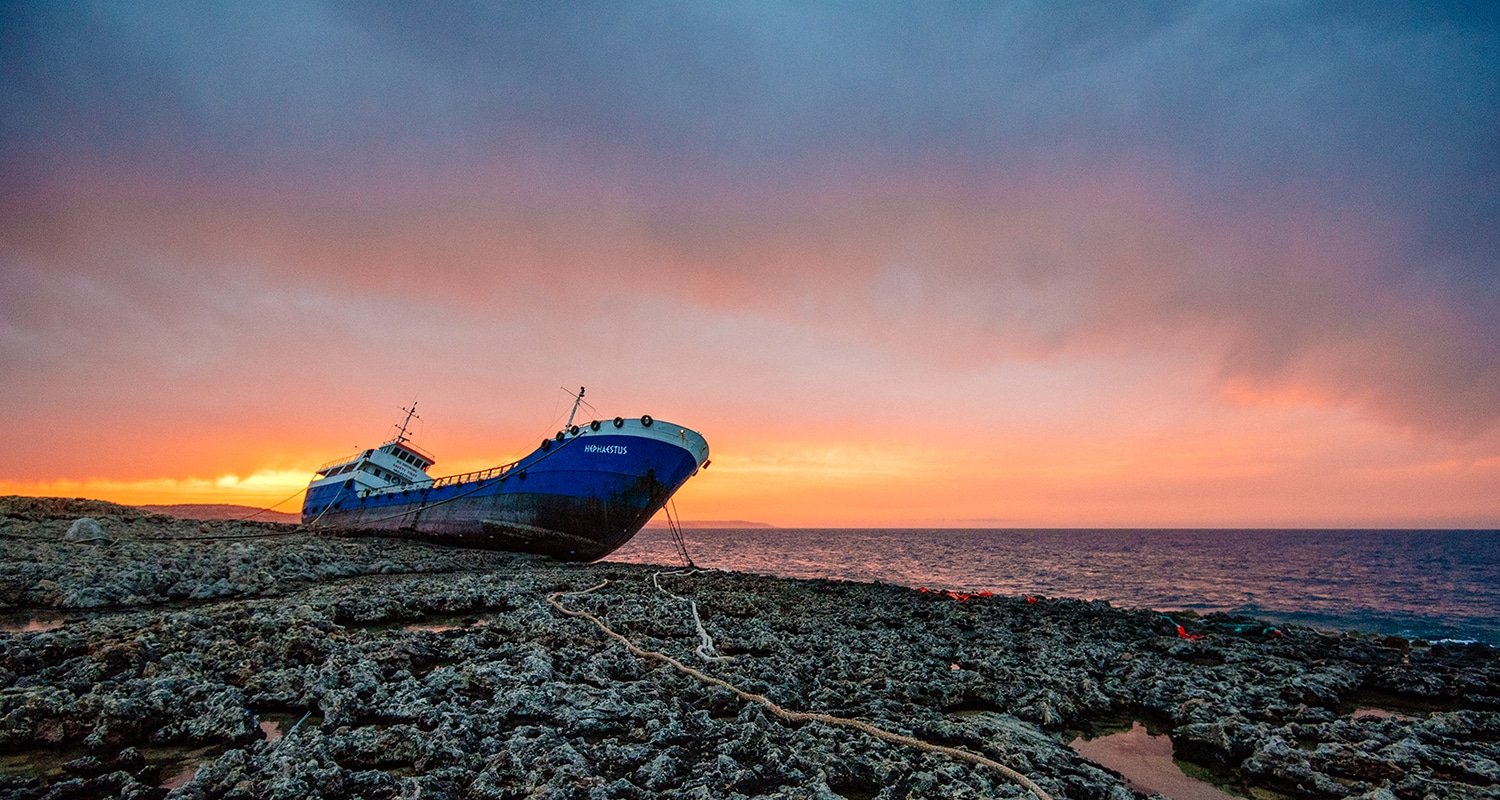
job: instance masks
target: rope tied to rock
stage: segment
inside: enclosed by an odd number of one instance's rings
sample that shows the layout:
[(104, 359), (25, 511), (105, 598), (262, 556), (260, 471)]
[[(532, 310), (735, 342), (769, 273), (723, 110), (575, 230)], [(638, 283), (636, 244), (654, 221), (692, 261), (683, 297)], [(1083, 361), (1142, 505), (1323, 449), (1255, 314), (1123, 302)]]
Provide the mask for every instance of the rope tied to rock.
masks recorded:
[(793, 722), (815, 722), (834, 727), (852, 728), (878, 739), (992, 769), (1035, 794), (1041, 800), (1054, 800), (1049, 794), (1027, 776), (995, 760), (957, 748), (934, 744), (912, 737), (885, 730), (860, 720), (813, 712), (799, 712), (786, 709), (760, 694), (749, 692), (683, 663), (666, 654), (641, 648), (609, 627), (596, 616), (585, 611), (569, 609), (559, 601), (560, 597), (587, 594), (597, 591), (611, 582), (607, 580), (585, 590), (572, 592), (553, 592), (546, 598), (548, 603), (566, 616), (586, 619), (592, 622), (608, 636), (622, 643), (631, 652), (639, 657), (664, 663), (705, 683), (725, 689), (741, 699), (759, 704), (780, 718)]

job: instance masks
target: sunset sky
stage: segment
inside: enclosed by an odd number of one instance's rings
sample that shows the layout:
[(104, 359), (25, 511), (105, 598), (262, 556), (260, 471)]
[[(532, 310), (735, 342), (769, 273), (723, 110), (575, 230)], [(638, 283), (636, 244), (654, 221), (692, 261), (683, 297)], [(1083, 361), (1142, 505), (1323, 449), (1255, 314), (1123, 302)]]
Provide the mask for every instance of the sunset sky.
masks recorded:
[(295, 493), (320, 463), (387, 439), (404, 403), (419, 401), (418, 439), (446, 474), (513, 461), (558, 427), (578, 385), (601, 418), (647, 414), (700, 430), (712, 445), (712, 465), (676, 496), (681, 517), (805, 526), (1185, 526), (1500, 527), (1500, 6), (1490, 3), (713, 3), (5, 2), (0, 20), (0, 494), (86, 496), (132, 503), (275, 503)]

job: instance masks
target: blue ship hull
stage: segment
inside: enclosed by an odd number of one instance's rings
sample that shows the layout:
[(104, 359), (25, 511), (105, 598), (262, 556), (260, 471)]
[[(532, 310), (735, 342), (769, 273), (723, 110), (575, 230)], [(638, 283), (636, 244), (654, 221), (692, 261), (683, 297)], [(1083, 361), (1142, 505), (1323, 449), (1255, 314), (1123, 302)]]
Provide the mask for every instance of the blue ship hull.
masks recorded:
[(487, 471), (389, 488), (364, 489), (355, 480), (329, 481), (309, 488), (303, 511), (304, 522), (338, 527), (403, 531), (436, 542), (460, 546), (537, 553), (568, 561), (590, 561), (603, 557), (628, 541), (698, 469), (708, 449), (698, 434), (660, 421), (653, 432), (630, 420), (632, 430), (616, 431), (604, 422), (602, 430), (574, 429), (571, 436), (563, 433), (516, 463)]

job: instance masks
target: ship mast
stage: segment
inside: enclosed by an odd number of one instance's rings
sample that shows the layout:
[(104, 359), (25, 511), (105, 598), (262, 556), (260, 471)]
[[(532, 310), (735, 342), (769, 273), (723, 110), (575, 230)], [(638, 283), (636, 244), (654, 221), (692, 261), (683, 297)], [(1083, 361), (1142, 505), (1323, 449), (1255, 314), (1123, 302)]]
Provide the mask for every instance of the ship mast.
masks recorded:
[(568, 422), (564, 427), (567, 428), (571, 428), (573, 424), (575, 416), (584, 396), (585, 387), (581, 387), (575, 399), (575, 403), (569, 417)]
[(402, 411), (406, 412), (406, 416), (401, 426), (396, 440), (398, 444), (408, 441), (406, 434), (411, 420), (415, 418), (420, 420), (421, 418), (415, 415), (415, 410), (418, 403), (414, 400), (409, 408), (401, 408)]

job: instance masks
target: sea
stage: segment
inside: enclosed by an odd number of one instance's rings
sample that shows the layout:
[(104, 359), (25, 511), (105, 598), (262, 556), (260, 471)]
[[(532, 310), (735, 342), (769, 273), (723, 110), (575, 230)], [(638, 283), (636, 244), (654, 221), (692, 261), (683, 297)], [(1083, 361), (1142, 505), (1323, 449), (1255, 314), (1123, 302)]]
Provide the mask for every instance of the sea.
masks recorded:
[[(1500, 530), (1389, 530), (863, 529), (687, 529), (683, 532), (687, 553), (698, 567), (799, 578), (819, 578), (973, 592), (1105, 600), (1118, 607), (1249, 615), (1278, 624), (1398, 636), (1435, 642), (1479, 642), (1500, 647)], [(680, 566), (683, 562), (667, 528), (647, 528), (607, 560)]]

